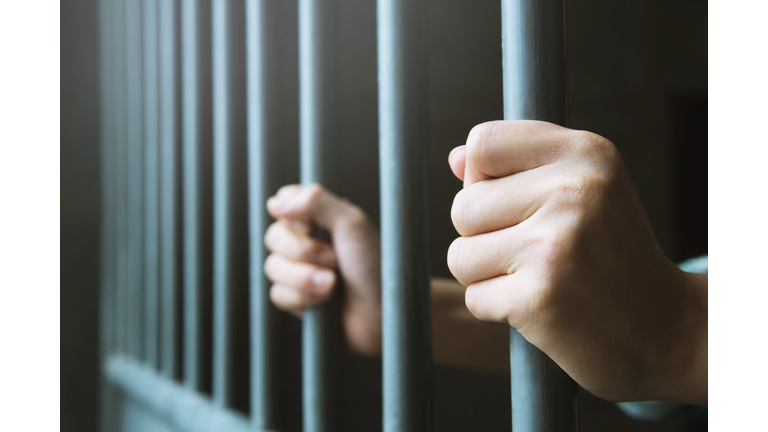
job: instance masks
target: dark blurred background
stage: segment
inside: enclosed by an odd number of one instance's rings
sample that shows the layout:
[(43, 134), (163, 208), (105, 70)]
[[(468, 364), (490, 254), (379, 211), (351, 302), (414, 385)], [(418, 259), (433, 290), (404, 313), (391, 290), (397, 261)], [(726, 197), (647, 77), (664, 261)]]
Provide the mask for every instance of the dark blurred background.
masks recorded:
[[(675, 261), (707, 253), (707, 3), (701, 0), (650, 0), (642, 2), (619, 2), (611, 0), (568, 0), (567, 21), (571, 127), (593, 131), (610, 139), (620, 150), (642, 198), (662, 248)], [(99, 402), (98, 313), (99, 221), (100, 212), (98, 47), (97, 0), (69, 0), (61, 3), (61, 342), (61, 425), (63, 431), (97, 431)], [(450, 205), (461, 185), (451, 174), (446, 159), (451, 148), (463, 144), (469, 129), (479, 122), (502, 118), (500, 27), (500, 1), (428, 0), (430, 126), (433, 274), (450, 277), (444, 258), (448, 245), (457, 236), (450, 222)], [(340, 82), (342, 194), (363, 207), (378, 222), (377, 106), (376, 97), (375, 0), (341, 0)], [(436, 366), (434, 381), (436, 431), (509, 430), (509, 383), (503, 380)], [(346, 430), (380, 430), (380, 362), (348, 356), (345, 382)], [(298, 87), (295, 4), (283, 23), (286, 87), (285, 156), (284, 181), (298, 182)], [(582, 392), (580, 418), (583, 431), (671, 431), (706, 430), (706, 421), (677, 418), (658, 423), (644, 423), (627, 419), (616, 407)], [(284, 341), (290, 369), (297, 368), (298, 322), (285, 317)], [(288, 402), (297, 403), (298, 377), (292, 377), (285, 391)], [(300, 426), (296, 405), (284, 414), (289, 431)]]

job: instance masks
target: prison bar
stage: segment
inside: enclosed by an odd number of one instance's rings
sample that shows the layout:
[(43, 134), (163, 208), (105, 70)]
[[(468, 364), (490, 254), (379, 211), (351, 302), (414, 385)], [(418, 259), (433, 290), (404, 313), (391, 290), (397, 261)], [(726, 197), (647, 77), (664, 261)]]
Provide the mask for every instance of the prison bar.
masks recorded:
[[(337, 140), (335, 94), (336, 88), (334, 44), (337, 0), (299, 0), (299, 73), (300, 171), (301, 183), (305, 185), (318, 183), (333, 191), (338, 181), (334, 167), (334, 147)], [(340, 388), (341, 334), (339, 287), (328, 303), (305, 310), (302, 323), (302, 367), (303, 431), (308, 432), (332, 432), (340, 429)], [(321, 238), (328, 239), (324, 233), (317, 233)]]
[(125, 0), (126, 58), (126, 126), (128, 177), (128, 256), (127, 293), (128, 339), (129, 352), (136, 358), (144, 358), (141, 343), (142, 328), (143, 266), (143, 197), (142, 191), (144, 169), (142, 162), (144, 130), (142, 111), (142, 92), (141, 7), (141, 1)]
[(105, 364), (105, 373), (109, 381), (120, 388), (126, 394), (177, 430), (188, 432), (252, 432), (253, 430), (245, 417), (235, 411), (222, 409), (208, 398), (196, 392), (191, 392), (185, 387), (141, 365), (133, 359), (118, 355), (109, 357)]
[(248, 248), (246, 148), (246, 116), (244, 45), (244, 4), (236, 0), (213, 0), (212, 5), (212, 68), (213, 136), (213, 302), (213, 400), (219, 407), (231, 407), (234, 394), (234, 350), (240, 348), (235, 345), (235, 332), (243, 330), (235, 327), (236, 311), (233, 305), (242, 300), (243, 287), (247, 287), (247, 258)]
[[(99, 87), (101, 108), (99, 121), (101, 197), (101, 220), (99, 314), (99, 358), (103, 360), (111, 353), (115, 351), (115, 324), (114, 307), (115, 303), (116, 259), (117, 252), (115, 206), (116, 202), (115, 175), (114, 100), (115, 89), (113, 61), (112, 57), (113, 47), (113, 36), (111, 26), (113, 15), (112, 0), (99, 0), (99, 30), (101, 37), (99, 41)], [(101, 401), (101, 408), (98, 414), (100, 430), (106, 431), (115, 429), (111, 423), (116, 411), (115, 388), (110, 385), (104, 374), (99, 374), (99, 394)]]
[[(105, 377), (119, 389), (183, 431), (277, 430), (275, 312), (268, 299), (268, 285), (261, 268), (266, 255), (262, 239), (269, 220), (263, 205), (277, 187), (272, 166), (277, 138), (274, 82), (276, 78), (275, 3), (267, 0), (194, 0), (103, 0), (102, 95), (104, 209), (102, 307), (115, 313), (102, 316)], [(424, 431), (432, 428), (431, 398), (430, 277), (428, 199), (425, 18), (424, 1), (377, 0), (382, 250), (383, 363), (383, 430), (388, 431)], [(502, 0), (505, 119), (534, 119), (567, 124), (564, 5), (558, 1)], [(299, 0), (301, 177), (304, 184), (320, 183), (333, 190), (336, 185), (333, 144), (338, 141), (334, 43), (337, 5), (334, 0)], [(577, 431), (576, 385), (556, 364), (511, 328), (510, 343), (513, 430), (521, 431)], [(331, 303), (307, 311), (303, 323), (303, 422), (305, 431), (333, 431), (341, 428), (339, 387), (341, 350), (339, 303), (337, 295)], [(233, 306), (250, 274), (251, 419), (233, 411)], [(205, 373), (203, 328), (206, 317), (205, 295), (208, 284), (213, 283), (213, 388), (211, 400), (201, 395)], [(178, 265), (182, 257), (184, 278), (184, 380), (178, 384), (176, 365)], [(183, 255), (179, 256), (179, 235), (180, 189), (183, 193)], [(157, 311), (158, 286), (161, 292), (161, 311)], [(157, 315), (162, 318), (159, 341)]]
[[(567, 125), (567, 86), (565, 40), (565, 0), (502, 0), (503, 83), (505, 120), (540, 120), (563, 125)], [(513, 431), (563, 432), (578, 431), (577, 385), (555, 362), (527, 341), (516, 329), (510, 327), (510, 347), (512, 427)]]
[(161, 265), (159, 273), (160, 307), (160, 338), (159, 367), (167, 378), (178, 378), (179, 372), (177, 357), (179, 309), (177, 297), (180, 290), (180, 265), (179, 252), (181, 247), (180, 204), (181, 199), (178, 163), (180, 148), (180, 84), (178, 67), (180, 60), (179, 48), (178, 0), (159, 0), (158, 9), (158, 47), (159, 61), (158, 65), (159, 93), (158, 107), (159, 125), (158, 135), (160, 175), (159, 182), (160, 212), (160, 233), (159, 256)]
[(279, 50), (276, 29), (278, 2), (267, 0), (247, 0), (246, 5), (247, 105), (248, 125), (248, 172), (250, 243), (250, 361), (251, 424), (254, 429), (262, 431), (278, 430), (278, 382), (279, 370), (277, 338), (277, 311), (270, 301), (269, 292), (271, 284), (264, 272), (264, 263), (268, 254), (264, 240), (264, 235), (271, 221), (265, 206), (267, 200), (277, 189), (276, 155), (280, 141), (278, 126), (280, 122), (278, 93), (275, 86), (278, 81)]
[(114, 0), (109, 25), (112, 30), (112, 40), (111, 53), (113, 82), (112, 113), (113, 122), (112, 145), (114, 154), (115, 238), (115, 273), (114, 288), (115, 302), (113, 307), (114, 325), (115, 351), (121, 353), (127, 353), (127, 275), (129, 271), (127, 261), (128, 257), (127, 242), (127, 177), (126, 160), (127, 150), (125, 112), (126, 108), (125, 97), (125, 35), (124, 0)]
[(158, 9), (157, 0), (143, 0), (142, 5), (143, 26), (142, 30), (143, 58), (143, 78), (144, 174), (144, 276), (142, 284), (145, 290), (144, 303), (144, 352), (147, 365), (153, 368), (158, 368), (158, 322), (159, 314), (158, 307), (159, 255), (160, 242), (159, 233), (159, 160), (158, 61)]
[(182, 106), (183, 238), (183, 282), (184, 286), (183, 327), (183, 359), (184, 383), (189, 390), (202, 392), (209, 365), (204, 360), (207, 347), (203, 328), (210, 318), (210, 306), (205, 304), (211, 290), (212, 246), (212, 227), (211, 152), (212, 146), (211, 79), (211, 45), (210, 0), (190, 0), (181, 2), (181, 56)]
[(428, 431), (432, 428), (431, 397), (431, 356), (430, 283), (431, 277), (429, 249), (427, 99), (425, 29), (425, 3), (421, 0), (377, 0), (377, 29), (379, 104), (379, 138), (382, 275), (383, 431)]

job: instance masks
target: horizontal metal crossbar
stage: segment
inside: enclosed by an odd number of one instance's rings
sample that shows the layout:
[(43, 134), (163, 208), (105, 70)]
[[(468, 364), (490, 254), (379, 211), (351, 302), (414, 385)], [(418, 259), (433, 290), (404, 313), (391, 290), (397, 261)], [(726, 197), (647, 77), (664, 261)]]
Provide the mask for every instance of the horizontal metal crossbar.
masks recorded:
[(147, 408), (168, 424), (183, 432), (210, 432), (217, 431), (240, 432), (254, 432), (245, 416), (234, 411), (216, 407), (210, 399), (198, 393), (190, 391), (179, 383), (169, 379), (133, 359), (118, 354), (106, 358), (104, 369), (107, 379), (130, 397)]

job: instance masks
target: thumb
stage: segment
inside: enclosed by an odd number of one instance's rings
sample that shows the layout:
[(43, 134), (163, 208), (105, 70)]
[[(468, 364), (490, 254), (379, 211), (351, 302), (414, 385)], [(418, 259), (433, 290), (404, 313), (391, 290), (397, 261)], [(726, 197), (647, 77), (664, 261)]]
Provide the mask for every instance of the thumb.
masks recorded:
[(314, 223), (332, 233), (351, 225), (355, 225), (361, 219), (365, 219), (365, 214), (359, 207), (335, 195), (319, 184), (312, 184), (304, 186), (294, 185), (282, 187), (276, 196), (270, 198), (267, 202), (267, 210), (275, 219), (288, 219)]
[(460, 180), (464, 181), (464, 175), (466, 164), (466, 145), (462, 145), (452, 149), (448, 157), (449, 164), (452, 171), (455, 176)]

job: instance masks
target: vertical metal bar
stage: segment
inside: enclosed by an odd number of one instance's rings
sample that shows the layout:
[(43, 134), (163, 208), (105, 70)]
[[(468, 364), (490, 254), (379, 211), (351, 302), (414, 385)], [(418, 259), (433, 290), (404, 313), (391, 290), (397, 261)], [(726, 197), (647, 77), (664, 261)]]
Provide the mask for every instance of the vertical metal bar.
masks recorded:
[(128, 338), (129, 352), (137, 359), (142, 358), (141, 334), (142, 324), (142, 309), (141, 305), (143, 274), (142, 257), (143, 247), (143, 200), (142, 196), (143, 174), (142, 160), (144, 131), (142, 113), (142, 103), (141, 6), (139, 1), (127, 0), (125, 4), (126, 48), (126, 82), (128, 171), (128, 247), (129, 251), (128, 286)]
[(144, 276), (143, 285), (145, 294), (144, 299), (145, 324), (143, 339), (144, 352), (147, 364), (154, 369), (159, 368), (158, 355), (158, 320), (159, 244), (159, 170), (158, 79), (158, 11), (157, 0), (143, 0), (143, 86), (144, 162)]
[(250, 280), (251, 372), (251, 422), (255, 430), (276, 430), (278, 426), (278, 410), (277, 378), (279, 374), (277, 356), (277, 313), (269, 298), (270, 283), (263, 271), (267, 253), (264, 242), (264, 235), (271, 219), (266, 211), (266, 200), (277, 188), (275, 166), (275, 151), (280, 142), (278, 134), (279, 114), (276, 86), (278, 79), (279, 47), (276, 32), (277, 10), (278, 2), (267, 0), (248, 0), (246, 4), (246, 29), (248, 112), (248, 134), (250, 241)]
[(212, 116), (211, 112), (210, 39), (210, 0), (186, 0), (181, 2), (182, 58), (182, 82), (183, 186), (184, 286), (184, 381), (187, 388), (202, 391), (204, 366), (200, 363), (203, 356), (202, 328), (203, 314), (206, 307), (203, 301), (203, 295), (211, 280), (211, 193), (210, 185), (211, 165), (211, 130)]
[[(567, 124), (567, 81), (565, 51), (565, 0), (502, 0), (502, 29), (504, 89), (504, 119), (509, 120), (541, 120), (563, 125)], [(510, 348), (512, 403), (512, 429), (519, 431), (578, 431), (577, 385), (548, 356), (529, 343), (516, 329), (510, 328)]]
[(177, 322), (177, 294), (179, 287), (178, 273), (180, 266), (178, 243), (180, 227), (178, 226), (180, 197), (178, 179), (177, 155), (179, 151), (179, 128), (180, 124), (178, 111), (179, 95), (178, 63), (179, 59), (178, 44), (179, 35), (177, 19), (178, 0), (160, 0), (159, 7), (159, 87), (159, 110), (160, 184), (160, 255), (162, 266), (160, 270), (161, 308), (161, 368), (165, 376), (172, 379), (178, 378), (176, 344), (178, 335)]
[(114, 92), (113, 112), (114, 126), (113, 133), (115, 166), (114, 167), (115, 189), (115, 240), (116, 246), (115, 269), (115, 289), (116, 293), (114, 309), (115, 321), (115, 350), (124, 354), (128, 354), (127, 333), (127, 286), (128, 264), (127, 225), (127, 188), (126, 93), (125, 80), (126, 76), (125, 61), (125, 0), (115, 0), (113, 5), (111, 22), (113, 39), (113, 49), (112, 53), (114, 80), (113, 86)]
[(377, 6), (381, 217), (382, 259), (383, 355), (383, 431), (426, 431), (432, 428), (431, 399), (431, 361), (430, 284), (431, 274), (429, 250), (427, 104), (426, 91), (425, 2), (421, 0), (378, 0)]
[(101, 198), (102, 202), (101, 221), (100, 310), (100, 319), (101, 349), (102, 357), (109, 353), (113, 347), (114, 337), (114, 318), (111, 312), (114, 301), (116, 244), (115, 243), (115, 219), (114, 208), (116, 200), (114, 170), (114, 125), (113, 120), (114, 82), (112, 78), (112, 59), (110, 54), (113, 49), (111, 29), (112, 9), (112, 0), (100, 0), (99, 5), (100, 104)]
[[(300, 92), (300, 172), (302, 184), (320, 183), (331, 190), (335, 189), (337, 180), (333, 164), (335, 156), (334, 145), (338, 138), (336, 131), (336, 108), (334, 102), (336, 96), (335, 67), (337, 67), (334, 49), (336, 0), (299, 0), (299, 70)], [(335, 431), (340, 429), (340, 370), (341, 332), (339, 298), (338, 291), (328, 303), (305, 310), (302, 324), (303, 428), (305, 432)]]
[(236, 0), (213, 0), (212, 7), (213, 146), (214, 230), (213, 244), (214, 248), (213, 276), (214, 280), (214, 311), (213, 400), (219, 406), (230, 406), (233, 398), (233, 350), (237, 348), (234, 344), (234, 333), (235, 307), (242, 287), (247, 286), (247, 257), (247, 218), (247, 205), (245, 169), (246, 148), (245, 105), (244, 25), (244, 3)]

